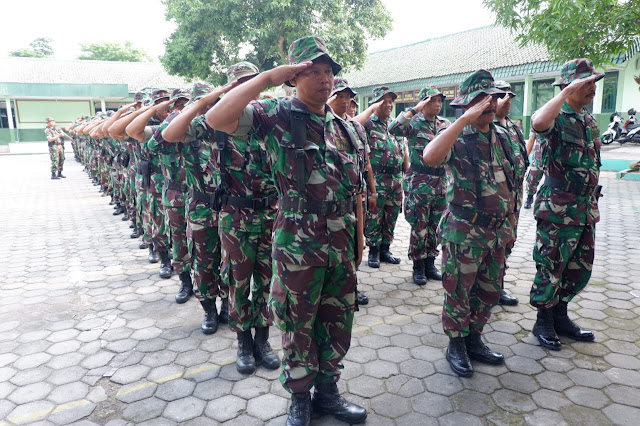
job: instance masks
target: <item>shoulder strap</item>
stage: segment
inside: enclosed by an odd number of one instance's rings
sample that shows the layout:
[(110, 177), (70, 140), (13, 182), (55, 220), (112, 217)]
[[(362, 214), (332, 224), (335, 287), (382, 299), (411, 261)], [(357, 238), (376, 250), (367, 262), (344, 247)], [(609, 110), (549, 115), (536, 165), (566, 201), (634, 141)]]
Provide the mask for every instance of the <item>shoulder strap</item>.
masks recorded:
[(303, 147), (306, 141), (307, 134), (306, 123), (306, 114), (296, 111), (290, 110), (290, 117), (291, 137), (295, 144), (296, 152), (298, 190), (300, 197), (304, 197), (306, 191), (305, 168), (305, 164), (304, 159), (305, 155)]
[[(504, 153), (513, 170), (515, 170), (515, 161), (513, 156), (512, 149), (508, 142), (507, 138), (506, 131), (503, 130), (496, 126), (495, 130), (497, 138), (500, 140), (501, 146)], [(508, 189), (512, 190), (514, 185), (514, 179), (513, 175), (505, 171), (505, 175), (507, 178), (507, 182), (510, 188)]]
[(220, 172), (220, 187), (226, 188), (228, 184), (226, 177), (226, 144), (228, 140), (229, 136), (227, 133), (216, 130), (214, 134), (218, 150), (218, 160)]
[(200, 186), (200, 189), (204, 190), (205, 185), (200, 164), (200, 145), (198, 140), (194, 140), (190, 142), (190, 148), (192, 155), (194, 158), (194, 169), (196, 177)]
[(481, 193), (481, 186), (482, 182), (479, 165), (480, 161), (477, 144), (478, 138), (476, 132), (471, 134), (463, 134), (463, 138), (467, 152), (469, 158), (473, 167), (475, 187), (475, 203), (477, 210), (482, 210)]

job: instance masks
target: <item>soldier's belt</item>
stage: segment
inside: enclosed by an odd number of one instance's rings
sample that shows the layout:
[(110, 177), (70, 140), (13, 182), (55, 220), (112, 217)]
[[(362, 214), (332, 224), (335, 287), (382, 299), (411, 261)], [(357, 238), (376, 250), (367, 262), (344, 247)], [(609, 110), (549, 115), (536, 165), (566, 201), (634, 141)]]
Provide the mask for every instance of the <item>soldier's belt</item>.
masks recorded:
[(327, 216), (332, 214), (339, 215), (345, 215), (355, 211), (355, 198), (351, 197), (344, 200), (333, 201), (319, 200), (309, 200), (302, 198), (297, 198), (286, 196), (278, 198), (278, 207), (280, 210), (294, 212), (316, 214), (323, 216)]
[(206, 193), (190, 189), (188, 192), (189, 199), (190, 198), (196, 201), (204, 203), (210, 206), (214, 206), (214, 194), (212, 193)]
[(445, 171), (444, 167), (432, 167), (423, 165), (419, 165), (411, 165), (409, 171), (413, 171), (420, 174), (424, 174), (434, 176), (445, 176)]
[(448, 208), (453, 215), (468, 221), (469, 222), (474, 225), (492, 229), (500, 227), (507, 220), (507, 216), (503, 216), (493, 215), (463, 207), (458, 205), (449, 204)]
[(372, 165), (372, 170), (374, 173), (390, 175), (394, 175), (402, 172), (402, 166), (394, 167), (387, 167)]
[(254, 210), (263, 210), (267, 208), (273, 204), (279, 198), (275, 195), (259, 198), (233, 197), (235, 196), (226, 196), (222, 197), (221, 202), (222, 205), (228, 205), (233, 207), (244, 208), (250, 208)]
[(601, 192), (602, 186), (600, 185), (587, 185), (582, 183), (567, 181), (563, 179), (554, 178), (545, 174), (544, 184), (550, 188), (572, 193), (583, 196), (594, 195), (599, 196)]
[(164, 183), (164, 187), (170, 190), (176, 190), (183, 193), (188, 191), (188, 188), (186, 184), (167, 179)]

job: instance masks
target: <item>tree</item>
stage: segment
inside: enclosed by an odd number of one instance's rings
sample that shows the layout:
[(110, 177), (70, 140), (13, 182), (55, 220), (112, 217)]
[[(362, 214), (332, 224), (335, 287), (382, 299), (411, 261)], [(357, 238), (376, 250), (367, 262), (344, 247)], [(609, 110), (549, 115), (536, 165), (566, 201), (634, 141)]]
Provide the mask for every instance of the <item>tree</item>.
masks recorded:
[(169, 73), (191, 78), (209, 79), (222, 84), (227, 67), (241, 60), (247, 60), (257, 65), (259, 69), (266, 70), (287, 62), (287, 49), (291, 42), (303, 36), (316, 35), (324, 39), (333, 57), (346, 68), (361, 67), (366, 59), (367, 47), (366, 38), (380, 38), (385, 36), (391, 27), (391, 19), (381, 0), (336, 0), (330, 2), (323, 0), (162, 0), (167, 8), (166, 18), (177, 23), (177, 30), (165, 41), (166, 51), (160, 59)]
[(81, 44), (81, 50), (86, 53), (77, 57), (78, 59), (85, 60), (122, 61), (129, 62), (138, 62), (151, 60), (144, 50), (134, 48), (131, 42), (127, 41), (123, 46), (119, 44), (113, 43), (87, 44)]
[(640, 0), (483, 0), (484, 4), (497, 15), (497, 22), (512, 29), (518, 34), (516, 39), (523, 46), (530, 43), (539, 43), (545, 45), (552, 59), (562, 62), (575, 58), (586, 57), (592, 59), (595, 65), (603, 65), (611, 62), (612, 56), (622, 53), (626, 53), (639, 41), (640, 31)]
[(10, 56), (19, 57), (31, 57), (42, 58), (51, 56), (54, 52), (51, 46), (52, 39), (48, 38), (40, 37), (30, 43), (30, 48), (18, 49), (9, 53)]

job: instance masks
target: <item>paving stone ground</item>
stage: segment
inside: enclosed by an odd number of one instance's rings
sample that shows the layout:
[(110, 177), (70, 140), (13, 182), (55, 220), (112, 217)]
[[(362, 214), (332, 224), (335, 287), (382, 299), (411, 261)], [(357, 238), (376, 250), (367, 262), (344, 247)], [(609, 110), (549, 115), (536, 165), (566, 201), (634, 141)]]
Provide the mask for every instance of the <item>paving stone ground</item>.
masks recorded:
[[(113, 212), (70, 154), (65, 166), (66, 180), (50, 181), (46, 155), (0, 156), (0, 258), (3, 266), (0, 281), (0, 424), (91, 424), (284, 425), (289, 398), (277, 379), (279, 373), (260, 369), (250, 377), (235, 372), (236, 337), (224, 326), (213, 336), (204, 336), (199, 329), (203, 311), (194, 299), (180, 306), (172, 301), (178, 286), (177, 276), (165, 281), (157, 276), (159, 266), (146, 263), (147, 253), (129, 238), (130, 230)], [(378, 271), (363, 265), (359, 273), (360, 287), (372, 302), (357, 313), (352, 344), (339, 385), (345, 397), (368, 407), (370, 425), (508, 425), (640, 424), (640, 182), (616, 180), (612, 172), (602, 172), (605, 197), (600, 200), (602, 220), (597, 227), (596, 261), (591, 283), (569, 308), (579, 324), (597, 331), (596, 343), (578, 343), (564, 340), (562, 352), (542, 350), (530, 332), (536, 314), (526, 302), (535, 270), (531, 257), (535, 226), (531, 211), (523, 210), (518, 241), (509, 262), (506, 286), (522, 303), (514, 308), (496, 307), (484, 334), (488, 342), (506, 355), (506, 364), (497, 368), (475, 364), (476, 374), (467, 380), (453, 375), (443, 355), (447, 339), (439, 322), (443, 293), (437, 281), (420, 288), (411, 282), (411, 265), (405, 258), (410, 229), (401, 216), (392, 248), (404, 261), (398, 266), (384, 265)], [(316, 426), (337, 424), (331, 417), (313, 419)], [(279, 333), (272, 331), (272, 345), (279, 348)]]

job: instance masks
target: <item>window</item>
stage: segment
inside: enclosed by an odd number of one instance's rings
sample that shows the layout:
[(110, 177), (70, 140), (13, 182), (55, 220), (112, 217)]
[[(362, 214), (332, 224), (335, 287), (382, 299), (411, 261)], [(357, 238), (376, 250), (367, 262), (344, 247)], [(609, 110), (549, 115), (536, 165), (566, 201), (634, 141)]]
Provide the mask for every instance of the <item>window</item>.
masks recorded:
[(618, 78), (618, 71), (606, 73), (604, 78), (603, 85), (603, 92), (601, 108), (601, 113), (610, 113), (615, 112), (616, 107)]
[(554, 94), (554, 86), (552, 86), (553, 80), (541, 80), (533, 82), (533, 112), (537, 111), (540, 108), (553, 98)]
[(516, 96), (512, 99), (511, 103), (511, 107), (509, 115), (513, 117), (521, 117), (523, 114), (524, 89), (524, 83), (511, 83), (511, 90)]

